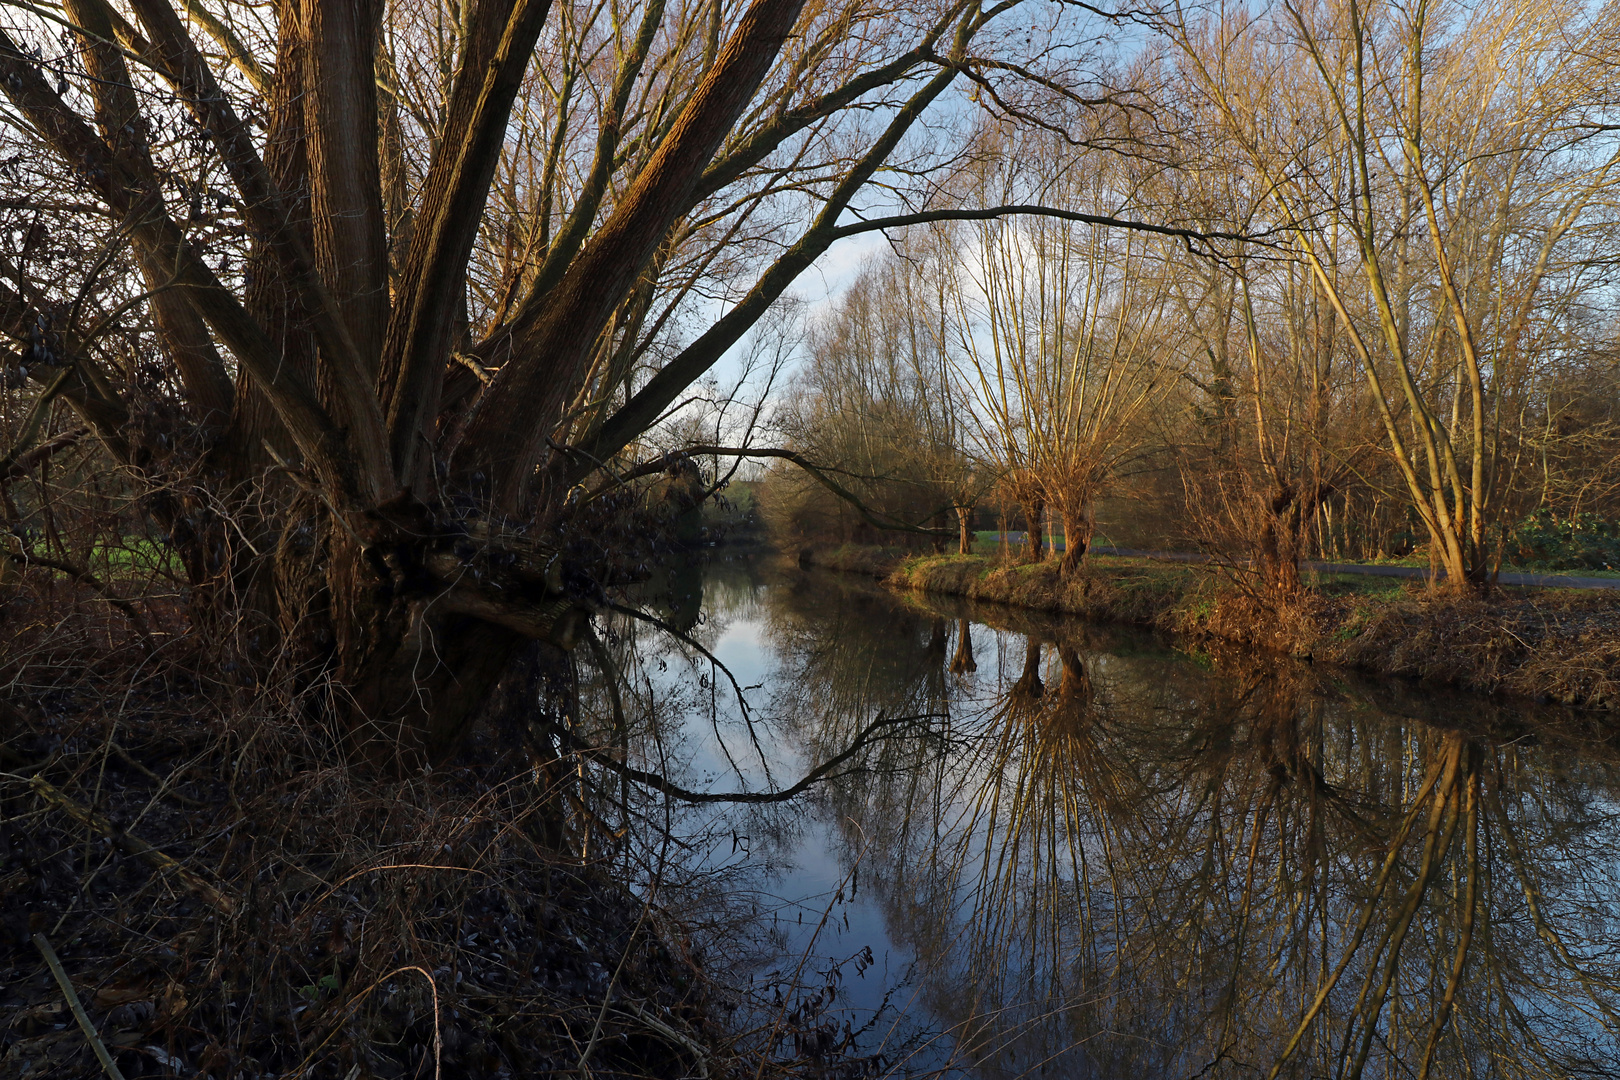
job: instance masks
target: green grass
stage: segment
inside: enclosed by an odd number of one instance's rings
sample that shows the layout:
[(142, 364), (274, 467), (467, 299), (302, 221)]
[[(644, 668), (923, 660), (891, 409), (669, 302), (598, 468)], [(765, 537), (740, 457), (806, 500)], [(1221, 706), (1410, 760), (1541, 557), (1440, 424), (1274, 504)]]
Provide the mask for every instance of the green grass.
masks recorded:
[[(976, 544), (998, 545), (1002, 534), (999, 530), (979, 530), (974, 533)], [(1063, 540), (1063, 535), (1061, 531), (1048, 533), (1048, 543)], [(1014, 533), (1019, 534), (1020, 538), (1011, 542), (1016, 546), (1021, 546), (1026, 542), (1022, 537), (1022, 530), (1009, 530), (1009, 534)], [(1099, 540), (1098, 544), (1104, 542)]]
[(104, 573), (112, 578), (130, 578), (157, 574), (184, 575), (184, 566), (172, 549), (142, 537), (126, 537), (121, 543), (100, 543), (92, 550), (89, 569), (97, 573)]

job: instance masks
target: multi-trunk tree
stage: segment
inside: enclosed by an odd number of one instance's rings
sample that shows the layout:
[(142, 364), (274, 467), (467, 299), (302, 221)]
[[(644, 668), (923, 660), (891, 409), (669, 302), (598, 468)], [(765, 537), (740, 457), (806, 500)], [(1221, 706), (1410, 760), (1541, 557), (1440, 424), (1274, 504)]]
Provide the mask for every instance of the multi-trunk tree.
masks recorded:
[[(1061, 522), (1066, 544), (1060, 571), (1067, 577), (1079, 568), (1094, 534), (1096, 501), (1145, 439), (1147, 414), (1171, 386), (1179, 359), (1166, 318), (1168, 297), (1152, 241), (1136, 230), (1110, 230), (1056, 215), (987, 221), (959, 231), (959, 251), (949, 267), (952, 314), (949, 331), (973, 402), (977, 441), (1002, 476), (1009, 496), (1025, 508), (1031, 535), (1030, 555), (1040, 558), (1042, 519), (1049, 508)], [(1026, 189), (1031, 201), (1103, 219), (1131, 205), (1133, 185), (1128, 170), (1106, 167), (1097, 155), (1064, 153), (1059, 141), (1046, 137), (1003, 146), (997, 176), (983, 183), (1008, 193)]]
[(1612, 193), (1619, 176), (1609, 79), (1620, 9), (1508, 0), (1470, 7), (1425, 2), (1412, 7), (1350, 0), (1342, 3), (1287, 3), (1258, 17), (1236, 11), (1166, 19), (1163, 28), (1179, 49), (1177, 67), (1206, 155), (1241, 164), (1269, 205), (1252, 228), (1276, 236), (1306, 268), (1363, 374), (1403, 496), (1428, 536), (1430, 555), (1452, 589), (1473, 590), (1487, 585), (1498, 534), (1494, 532), (1516, 467), (1514, 429), (1540, 392), (1538, 372), (1565, 352), (1570, 313), (1603, 290), (1606, 273), (1592, 246), (1613, 232)]
[[(360, 753), (390, 767), (413, 767), (449, 752), (526, 641), (570, 647), (601, 595), (613, 554), (594, 526), (621, 460), (820, 254), (843, 237), (963, 212), (929, 203), (971, 88), (982, 109), (1054, 116), (1089, 94), (1076, 8), (1042, 2), (823, 5), (796, 0), (615, 5), (526, 0), (395, 6), (380, 0), (281, 0), (273, 5), (67, 0), (59, 14), (14, 8), (0, 34), (0, 78), (14, 195), (29, 175), (51, 199), (9, 201), (11, 254), (0, 270), (0, 323), (17, 348), (7, 364), (72, 406), (137, 488), (190, 577), (194, 619), (245, 627), (263, 656), (302, 655), (336, 687), (329, 699)], [(99, 261), (22, 257), (29, 229), (93, 239)]]

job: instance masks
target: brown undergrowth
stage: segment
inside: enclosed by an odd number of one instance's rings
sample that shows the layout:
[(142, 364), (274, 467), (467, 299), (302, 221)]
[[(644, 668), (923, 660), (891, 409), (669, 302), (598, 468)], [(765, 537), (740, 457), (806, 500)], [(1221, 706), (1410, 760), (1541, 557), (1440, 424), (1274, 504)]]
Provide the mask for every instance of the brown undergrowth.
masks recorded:
[(1610, 592), (1562, 590), (1505, 590), (1487, 599), (1428, 597), (1418, 587), (1389, 589), (1382, 594), (1334, 595), (1311, 589), (1285, 604), (1242, 587), (1212, 568), (1137, 560), (1092, 560), (1078, 576), (1063, 581), (1056, 560), (1035, 564), (1006, 564), (986, 556), (887, 556), (842, 550), (827, 558), (815, 553), (800, 561), (842, 569), (841, 563), (858, 564), (891, 587), (957, 596), (1104, 621), (1150, 627), (1188, 638), (1220, 639), (1384, 675), (1411, 677), (1486, 693), (1501, 693), (1597, 710), (1620, 708), (1620, 596)]
[[(493, 719), (450, 767), (418, 776), (380, 780), (349, 764), (308, 699), (254, 679), (187, 633), (182, 621), (149, 608), (140, 634), (115, 613), (43, 587), (0, 597), (0, 1078), (102, 1076), (92, 1043), (100, 1041), (124, 1076), (370, 1078), (429, 1077), (784, 1075), (837, 1060), (844, 1049), (813, 985), (739, 985), (707, 946), (726, 936), (724, 907), (696, 912), (687, 901), (706, 887), (700, 879), (660, 892), (658, 855), (601, 822), (587, 762), (552, 754)], [(83, 1032), (39, 942), (52, 945), (95, 1034)]]

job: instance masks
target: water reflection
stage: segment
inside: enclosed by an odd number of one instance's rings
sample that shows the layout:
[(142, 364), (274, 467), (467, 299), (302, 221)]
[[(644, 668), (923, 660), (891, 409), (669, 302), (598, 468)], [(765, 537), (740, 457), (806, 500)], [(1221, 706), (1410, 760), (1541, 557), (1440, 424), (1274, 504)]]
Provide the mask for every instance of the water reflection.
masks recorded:
[(1620, 1065), (1620, 836), (1615, 748), (1568, 717), (1352, 678), (1288, 661), (1241, 654), (1186, 657), (1147, 639), (1028, 615), (896, 599), (841, 578), (801, 576), (730, 593), (755, 606), (770, 712), (805, 762), (834, 754), (877, 715), (935, 715), (939, 720), (875, 744), (822, 797), (843, 867), (860, 861), (862, 886), (880, 905), (889, 938), (917, 957), (917, 1005), (950, 1034), (957, 1064), (982, 1076), (1613, 1076)]

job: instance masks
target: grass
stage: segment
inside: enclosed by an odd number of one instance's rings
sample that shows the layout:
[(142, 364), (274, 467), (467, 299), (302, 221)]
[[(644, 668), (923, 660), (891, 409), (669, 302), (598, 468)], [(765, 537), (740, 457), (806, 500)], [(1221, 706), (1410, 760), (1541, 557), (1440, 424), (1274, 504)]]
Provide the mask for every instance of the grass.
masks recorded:
[(184, 569), (173, 549), (142, 537), (127, 537), (117, 544), (100, 543), (92, 550), (91, 563), (98, 570), (104, 568), (109, 577), (114, 579), (150, 575), (154, 573), (180, 575), (184, 574)]
[[(1431, 596), (1419, 579), (1307, 573), (1302, 595), (1278, 597), (1246, 591), (1209, 566), (1102, 556), (1089, 557), (1080, 573), (1064, 581), (1054, 558), (1038, 564), (1006, 563), (998, 556), (868, 554), (863, 567), (895, 588), (954, 596), (1106, 622), (1133, 624), (1170, 632), (1186, 643), (1219, 639), (1387, 675), (1397, 675), (1606, 711), (1620, 708), (1620, 595), (1610, 591), (1505, 588), (1485, 598)], [(862, 561), (856, 550), (838, 549), (842, 562)], [(837, 566), (812, 554), (811, 563)]]

